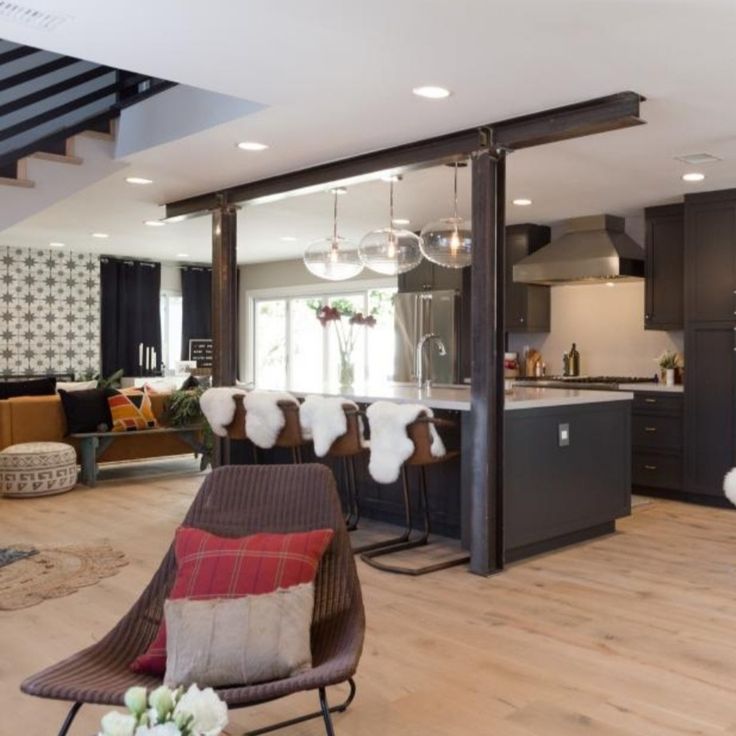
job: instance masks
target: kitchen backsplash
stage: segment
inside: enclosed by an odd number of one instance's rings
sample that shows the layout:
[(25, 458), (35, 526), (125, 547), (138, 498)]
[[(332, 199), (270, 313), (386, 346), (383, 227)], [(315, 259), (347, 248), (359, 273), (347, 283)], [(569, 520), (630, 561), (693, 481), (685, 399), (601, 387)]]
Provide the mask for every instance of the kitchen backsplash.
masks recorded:
[(683, 354), (683, 332), (665, 332), (644, 330), (644, 281), (616, 284), (611, 287), (605, 285), (581, 286), (583, 285), (551, 287), (551, 332), (543, 334), (510, 333), (509, 338), (509, 349), (522, 355), (525, 345), (541, 351), (548, 374), (562, 374), (562, 357), (574, 341), (581, 355), (581, 375), (594, 375), (649, 376), (658, 372), (657, 359), (665, 349)]

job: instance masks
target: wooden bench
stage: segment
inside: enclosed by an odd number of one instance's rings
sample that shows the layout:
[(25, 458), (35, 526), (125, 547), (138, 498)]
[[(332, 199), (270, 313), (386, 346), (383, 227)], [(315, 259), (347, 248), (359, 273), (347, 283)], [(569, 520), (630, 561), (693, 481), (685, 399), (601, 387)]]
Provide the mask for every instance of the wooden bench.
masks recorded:
[(81, 482), (86, 485), (92, 487), (96, 486), (98, 471), (98, 460), (101, 456), (114, 441), (130, 437), (145, 435), (178, 434), (186, 444), (190, 445), (195, 453), (202, 453), (206, 450), (199, 437), (200, 433), (203, 428), (200, 424), (189, 426), (165, 427), (127, 432), (99, 432), (70, 434), (70, 437), (79, 441), (81, 460)]

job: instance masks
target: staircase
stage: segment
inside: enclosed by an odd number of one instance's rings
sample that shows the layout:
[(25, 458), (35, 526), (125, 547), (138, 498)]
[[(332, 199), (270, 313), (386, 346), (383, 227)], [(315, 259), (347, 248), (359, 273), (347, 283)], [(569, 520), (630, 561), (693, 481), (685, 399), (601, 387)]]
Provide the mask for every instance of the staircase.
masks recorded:
[(79, 166), (84, 162), (76, 147), (77, 136), (96, 137), (106, 140), (113, 140), (115, 122), (123, 109), (172, 87), (174, 83), (140, 74), (120, 70), (14, 43), (0, 39), (0, 185), (27, 188), (35, 187), (36, 183), (29, 175), (29, 161), (35, 159), (66, 165)]

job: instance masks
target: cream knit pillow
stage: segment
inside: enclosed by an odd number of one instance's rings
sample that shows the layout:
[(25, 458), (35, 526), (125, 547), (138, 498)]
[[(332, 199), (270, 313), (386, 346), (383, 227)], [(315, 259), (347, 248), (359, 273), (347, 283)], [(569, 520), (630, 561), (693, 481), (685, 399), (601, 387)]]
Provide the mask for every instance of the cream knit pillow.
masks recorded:
[(196, 683), (201, 687), (216, 687), (257, 683), (291, 676), (311, 668), (310, 632), (314, 605), (314, 583), (305, 583), (269, 593), (230, 599), (191, 600), (187, 599), (167, 600), (164, 607), (167, 633), (167, 663), (164, 683), (171, 687)]

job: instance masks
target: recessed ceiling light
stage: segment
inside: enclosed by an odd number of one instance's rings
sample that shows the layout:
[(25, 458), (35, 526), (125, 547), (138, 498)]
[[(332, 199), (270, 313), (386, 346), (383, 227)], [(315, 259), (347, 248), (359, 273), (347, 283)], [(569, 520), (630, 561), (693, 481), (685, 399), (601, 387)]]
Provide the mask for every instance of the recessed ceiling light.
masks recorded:
[(50, 241), (49, 246), (55, 248), (60, 248), (65, 247), (65, 244), (61, 242), (51, 242)]
[(298, 239), (297, 238), (293, 236), (282, 236), (281, 239), (284, 242), (294, 242)]
[(606, 282), (606, 286), (610, 287), (614, 287), (614, 283), (610, 281), (608, 282)]
[(153, 180), (147, 178), (131, 176), (132, 177), (126, 177), (125, 181), (130, 184), (137, 185), (145, 185), (152, 184)]
[(109, 237), (109, 233), (99, 232), (93, 232), (91, 235), (92, 237), (100, 239), (105, 239)]
[(151, 227), (161, 227), (165, 226), (166, 223), (160, 220), (145, 220), (144, 224)]
[(406, 226), (410, 224), (410, 220), (405, 218), (394, 218), (391, 222), (395, 225), (402, 226)]
[(684, 181), (691, 182), (699, 182), (705, 180), (705, 175), (699, 172), (690, 172), (683, 175), (682, 178)]
[(414, 87), (412, 91), (414, 95), (429, 99), (443, 99), (449, 97), (451, 93), (448, 89), (438, 86), (429, 85), (427, 86)]
[(167, 224), (168, 223), (177, 223), (185, 220), (188, 217), (185, 215), (180, 215), (178, 216), (170, 217), (166, 219)]
[(175, 256), (178, 258), (180, 258), (184, 259), (189, 258), (189, 254), (185, 253), (179, 253)]
[(237, 147), (242, 150), (247, 151), (256, 152), (266, 150), (269, 146), (265, 144), (257, 142), (249, 141), (246, 141), (237, 143)]
[(528, 206), (532, 204), (532, 200), (527, 198), (518, 198), (513, 200), (513, 204), (517, 206)]

